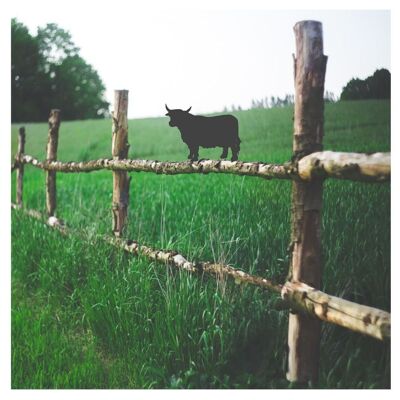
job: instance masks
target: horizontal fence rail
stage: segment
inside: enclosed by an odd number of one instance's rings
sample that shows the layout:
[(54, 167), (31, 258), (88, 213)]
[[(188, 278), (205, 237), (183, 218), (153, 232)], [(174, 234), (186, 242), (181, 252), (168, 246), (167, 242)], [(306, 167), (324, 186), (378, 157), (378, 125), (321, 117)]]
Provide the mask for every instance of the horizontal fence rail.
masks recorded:
[(298, 165), (298, 172), (299, 176), (302, 180), (309, 181), (315, 178), (320, 177), (324, 178), (331, 177), (342, 179), (377, 182), (382, 181), (382, 182), (390, 180), (391, 170), (391, 155), (389, 152), (385, 153), (376, 153), (370, 154), (325, 151), (313, 153), (299, 160)]
[(290, 179), (295, 173), (294, 166), (290, 164), (270, 164), (258, 162), (249, 162), (218, 160), (208, 160), (176, 162), (165, 162), (153, 160), (145, 160), (127, 159), (121, 160), (107, 159), (103, 159), (81, 162), (62, 162), (58, 161), (49, 163), (46, 161), (40, 161), (28, 155), (24, 155), (20, 161), (25, 164), (30, 164), (38, 168), (60, 172), (70, 173), (75, 172), (89, 172), (106, 169), (105, 170), (135, 172), (150, 172), (169, 175), (199, 173), (205, 174), (210, 173), (223, 173), (261, 177), (267, 179), (277, 178), (278, 179)]
[[(389, 181), (391, 172), (390, 163), (390, 153), (377, 153), (371, 154), (324, 151), (313, 153), (301, 159), (297, 163), (273, 164), (258, 162), (251, 162), (216, 160), (208, 160), (177, 162), (165, 162), (150, 160), (125, 159), (121, 160), (111, 159), (101, 159), (81, 162), (41, 161), (29, 155), (22, 155), (19, 159), (15, 160), (15, 164), (28, 164), (44, 170), (68, 173), (90, 172), (101, 170), (136, 172), (150, 172), (169, 175), (199, 173), (205, 174), (212, 173), (222, 173), (260, 177), (266, 179), (298, 179), (309, 181), (316, 177), (343, 179), (348, 179), (357, 181), (382, 182)], [(12, 170), (17, 168), (12, 164)]]
[[(280, 305), (280, 309), (290, 309), (319, 319), (372, 337), (381, 340), (389, 339), (391, 335), (391, 318), (390, 313), (376, 308), (362, 305), (327, 294), (300, 282), (287, 282), (283, 285), (276, 283), (269, 279), (249, 274), (231, 266), (220, 263), (202, 262), (190, 262), (182, 255), (175, 251), (154, 249), (148, 246), (142, 245), (136, 241), (108, 236), (100, 236), (104, 241), (118, 248), (137, 256), (143, 256), (152, 260), (162, 262), (192, 273), (205, 273), (217, 278), (233, 278), (236, 284), (250, 284), (280, 294), (283, 301)], [(13, 209), (22, 211), (27, 215), (43, 222), (48, 226), (56, 229), (65, 234), (79, 234), (79, 232), (65, 226), (63, 222), (55, 217), (47, 218), (36, 210), (23, 209), (12, 203)]]
[(329, 295), (310, 286), (301, 282), (287, 282), (282, 286), (281, 297), (285, 300), (287, 300), (293, 309), (298, 311), (318, 318), (323, 321), (335, 324), (353, 331), (368, 335), (380, 340), (388, 339), (391, 335), (391, 322), (390, 313), (379, 309), (359, 304), (337, 297)]

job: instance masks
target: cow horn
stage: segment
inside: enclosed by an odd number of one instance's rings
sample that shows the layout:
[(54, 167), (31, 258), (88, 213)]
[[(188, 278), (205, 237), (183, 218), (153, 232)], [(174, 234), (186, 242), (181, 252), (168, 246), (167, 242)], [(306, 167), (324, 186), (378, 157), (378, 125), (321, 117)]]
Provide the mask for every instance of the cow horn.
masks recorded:
[(191, 110), (192, 106), (190, 107), (185, 111), (188, 112)]
[(166, 109), (169, 113), (171, 111), (168, 107), (166, 103), (165, 105)]

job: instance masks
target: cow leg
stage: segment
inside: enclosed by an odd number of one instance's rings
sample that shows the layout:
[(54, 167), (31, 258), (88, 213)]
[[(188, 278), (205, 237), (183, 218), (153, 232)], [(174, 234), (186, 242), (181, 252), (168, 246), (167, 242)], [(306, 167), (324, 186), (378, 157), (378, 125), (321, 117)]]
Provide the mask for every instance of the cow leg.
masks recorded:
[(223, 147), (223, 151), (220, 157), (220, 158), (224, 159), (227, 158), (228, 152), (228, 147)]
[(238, 142), (234, 144), (231, 146), (232, 153), (232, 156), (231, 161), (236, 161), (238, 160), (238, 156), (240, 149), (240, 142)]
[(192, 161), (197, 161), (198, 159), (198, 153), (199, 147), (197, 146), (191, 146), (190, 149), (189, 159)]
[(193, 147), (192, 152), (192, 161), (197, 161), (199, 156), (198, 151), (199, 151), (199, 147), (198, 146), (194, 146), (196, 147)]
[(194, 147), (189, 145), (188, 146), (189, 150), (189, 154), (187, 158), (190, 160), (193, 160), (194, 154)]

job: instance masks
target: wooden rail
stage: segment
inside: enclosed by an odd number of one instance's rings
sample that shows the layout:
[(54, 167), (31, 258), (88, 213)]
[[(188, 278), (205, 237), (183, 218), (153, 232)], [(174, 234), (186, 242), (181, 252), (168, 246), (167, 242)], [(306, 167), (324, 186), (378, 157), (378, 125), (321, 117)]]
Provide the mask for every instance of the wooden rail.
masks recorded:
[(325, 151), (313, 153), (299, 160), (299, 162), (289, 162), (282, 164), (271, 164), (259, 162), (252, 162), (217, 160), (208, 160), (176, 162), (164, 162), (153, 160), (123, 159), (119, 160), (109, 159), (102, 159), (77, 162), (73, 161), (67, 162), (55, 161), (51, 162), (39, 160), (30, 155), (22, 155), (19, 163), (16, 159), (14, 168), (20, 163), (29, 164), (40, 169), (65, 173), (87, 173), (95, 171), (104, 170), (134, 172), (150, 172), (169, 175), (198, 173), (202, 174), (215, 173), (222, 173), (258, 177), (266, 179), (288, 179), (309, 181), (316, 177), (343, 179), (368, 182), (384, 182), (390, 180), (390, 153), (382, 153), (368, 154)]
[(345, 179), (369, 182), (384, 182), (390, 180), (391, 162), (390, 153), (375, 153), (371, 154), (324, 151), (313, 153), (300, 159), (298, 163), (298, 173), (300, 178), (305, 181), (311, 181), (318, 177), (323, 178), (333, 177), (339, 179)]
[[(280, 293), (285, 305), (292, 310), (289, 319), (288, 344), (289, 349), (287, 379), (296, 382), (316, 382), (318, 378), (320, 335), (320, 321), (326, 321), (381, 340), (390, 338), (390, 314), (384, 311), (361, 305), (323, 293), (320, 289), (322, 280), (321, 243), (321, 220), (323, 181), (327, 178), (345, 179), (367, 182), (385, 182), (390, 180), (390, 153), (363, 154), (322, 151), (324, 108), (323, 98), (325, 71), (327, 58), (323, 53), (322, 25), (315, 21), (302, 21), (295, 25), (296, 44), (295, 69), (295, 101), (293, 156), (291, 161), (284, 164), (272, 164), (257, 162), (202, 160), (194, 162), (166, 162), (128, 159), (127, 105), (128, 91), (116, 91), (112, 132), (112, 159), (102, 159), (83, 162), (62, 162), (56, 160), (60, 110), (52, 110), (49, 120), (49, 133), (46, 160), (42, 161), (24, 153), (25, 136), (20, 133), (18, 151), (11, 169), (17, 169), (17, 204), (12, 207), (24, 211), (32, 217), (43, 220), (50, 226), (64, 233), (72, 232), (56, 216), (56, 172), (74, 173), (101, 170), (112, 170), (113, 176), (112, 229), (114, 236), (102, 238), (107, 242), (133, 254), (164, 262), (190, 272), (230, 277), (238, 283), (247, 283)], [(292, 214), (290, 279), (282, 285), (265, 278), (255, 276), (227, 265), (205, 262), (190, 262), (182, 255), (173, 251), (157, 250), (122, 237), (127, 222), (129, 199), (129, 181), (128, 172), (151, 172), (159, 174), (223, 173), (259, 177), (266, 179), (292, 179)], [(24, 164), (28, 164), (46, 171), (46, 218), (36, 211), (24, 209), (22, 204)]]

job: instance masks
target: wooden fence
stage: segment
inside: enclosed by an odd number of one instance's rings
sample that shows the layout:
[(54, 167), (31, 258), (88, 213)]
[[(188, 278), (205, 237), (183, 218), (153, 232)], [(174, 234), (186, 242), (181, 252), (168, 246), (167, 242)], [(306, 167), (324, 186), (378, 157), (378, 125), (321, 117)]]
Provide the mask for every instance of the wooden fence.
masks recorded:
[[(57, 162), (57, 147), (60, 122), (60, 110), (52, 110), (49, 119), (49, 129), (46, 160), (40, 161), (25, 153), (25, 129), (20, 127), (18, 151), (11, 169), (16, 169), (17, 188), (16, 203), (11, 207), (21, 210), (66, 234), (73, 232), (56, 217), (56, 172), (89, 172), (104, 169), (112, 170), (113, 175), (112, 226), (113, 236), (104, 237), (105, 241), (136, 255), (140, 254), (154, 260), (158, 260), (194, 273), (209, 273), (216, 276), (224, 275), (233, 278), (239, 283), (249, 283), (281, 294), (283, 305), (290, 309), (288, 339), (289, 350), (287, 380), (294, 382), (316, 382), (318, 378), (321, 321), (326, 321), (381, 340), (390, 339), (391, 318), (389, 313), (332, 296), (320, 291), (321, 281), (321, 216), (323, 181), (327, 178), (347, 179), (371, 182), (384, 182), (390, 180), (390, 153), (363, 154), (322, 151), (324, 111), (323, 93), (327, 58), (323, 53), (322, 24), (315, 21), (303, 21), (295, 24), (296, 54), (294, 58), (295, 80), (295, 102), (293, 156), (291, 161), (282, 165), (250, 162), (205, 160), (193, 162), (166, 162), (128, 159), (128, 90), (115, 91), (115, 100), (112, 129), (112, 159), (102, 159), (84, 162)], [(128, 212), (130, 178), (127, 174), (132, 171), (152, 172), (160, 174), (211, 173), (226, 173), (259, 177), (266, 179), (292, 179), (292, 211), (290, 280), (282, 285), (274, 283), (268, 279), (252, 275), (227, 265), (205, 262), (193, 263), (177, 252), (155, 249), (123, 238)], [(23, 180), (25, 163), (46, 171), (46, 217), (36, 211), (23, 208)]]

